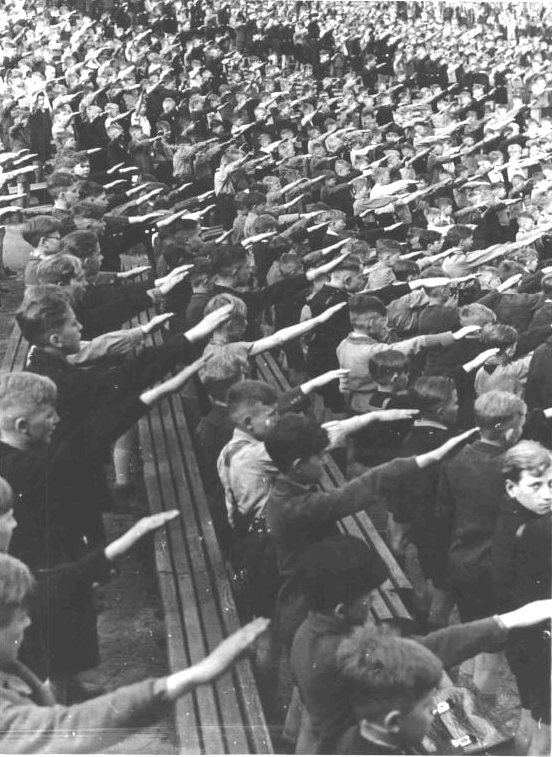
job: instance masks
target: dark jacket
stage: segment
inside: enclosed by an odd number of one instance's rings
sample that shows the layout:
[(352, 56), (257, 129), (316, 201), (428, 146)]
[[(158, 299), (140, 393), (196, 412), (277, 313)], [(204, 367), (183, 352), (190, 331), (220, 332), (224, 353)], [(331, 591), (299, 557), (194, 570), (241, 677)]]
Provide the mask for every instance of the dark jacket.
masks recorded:
[(452, 586), (472, 584), (476, 587), (479, 581), (490, 577), (491, 559), (491, 541), (503, 494), (504, 486), (501, 471), (503, 449), (481, 440), (462, 448), (450, 461), (442, 463), (437, 498), (438, 516), (441, 520), (443, 531), (447, 537), (441, 546), (448, 551), (448, 578)]
[[(339, 367), (336, 352), (338, 346), (351, 330), (348, 308), (344, 308), (328, 321), (316, 329), (309, 343), (308, 352), (308, 365), (312, 375), (318, 375), (326, 371)], [(319, 315), (329, 308), (342, 302), (349, 302), (349, 293), (326, 283), (310, 301), (310, 309), (313, 317)]]
[(372, 469), (340, 488), (325, 493), (314, 487), (303, 486), (284, 475), (277, 476), (265, 508), (265, 518), (276, 547), (279, 573), (283, 583), (278, 599), (277, 613), (283, 638), (290, 644), (295, 631), (304, 618), (306, 610), (302, 596), (294, 580), (294, 569), (296, 561), (305, 547), (322, 539), (336, 531), (338, 520), (350, 514), (369, 507), (372, 502), (379, 503), (381, 495), (392, 496), (398, 487), (407, 485), (419, 470), (414, 458), (393, 461)]
[(534, 352), (529, 368), (525, 392), (525, 400), (529, 408), (548, 408), (552, 406), (552, 336), (541, 345)]
[[(339, 754), (335, 749), (335, 741), (345, 729), (354, 723), (353, 708), (337, 672), (336, 655), (339, 644), (351, 630), (350, 626), (342, 619), (310, 611), (295, 635), (291, 652), (291, 665), (295, 682), (299, 689), (302, 701), (308, 710), (313, 732), (319, 745), (319, 752)], [(424, 636), (412, 637), (435, 653), (447, 668), (483, 651), (497, 651), (505, 644), (507, 632), (493, 617), (464, 624), (453, 625)]]

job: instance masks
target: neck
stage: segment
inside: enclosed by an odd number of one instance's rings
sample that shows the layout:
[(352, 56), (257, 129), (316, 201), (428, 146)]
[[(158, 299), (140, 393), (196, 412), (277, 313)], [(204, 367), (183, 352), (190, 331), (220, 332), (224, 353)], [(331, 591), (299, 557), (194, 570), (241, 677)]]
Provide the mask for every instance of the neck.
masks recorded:
[(236, 288), (236, 283), (234, 279), (230, 277), (225, 277), (217, 275), (214, 278), (215, 284), (226, 287), (234, 289)]
[(22, 436), (16, 432), (4, 431), (0, 431), (0, 442), (1, 442), (9, 446), (23, 451), (27, 451), (31, 447), (29, 440)]
[(491, 439), (487, 437), (483, 434), (481, 434), (481, 441), (489, 445), (496, 447), (500, 449), (506, 449), (507, 447), (503, 442)]
[(70, 209), (69, 208), (69, 204), (65, 201), (59, 198), (57, 198), (54, 202), (54, 208), (66, 210)]
[(41, 347), (42, 351), (66, 361), (67, 357), (63, 351), (59, 348), (55, 347), (51, 345), (45, 345), (47, 346)]

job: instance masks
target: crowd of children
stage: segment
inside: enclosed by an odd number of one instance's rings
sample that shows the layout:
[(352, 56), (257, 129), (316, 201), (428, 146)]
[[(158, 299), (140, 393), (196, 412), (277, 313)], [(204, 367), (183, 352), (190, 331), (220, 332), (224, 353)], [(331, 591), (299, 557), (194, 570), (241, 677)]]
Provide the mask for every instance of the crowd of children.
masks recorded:
[[(292, 746), (298, 753), (423, 754), (443, 671), (460, 664), (457, 681), (492, 709), (500, 700), (500, 672), (505, 656), (517, 683), (521, 711), (515, 754), (550, 754), (550, 675), (552, 440), (552, 11), (545, 2), (430, 2), (181, 0), (133, 0), (117, 5), (108, 0), (6, 0), (0, 10), (0, 219), (3, 244), (16, 228), (30, 248), (17, 324), (30, 347), (24, 372), (0, 374), (0, 751), (95, 751), (162, 715), (177, 697), (223, 673), (271, 625), (257, 671), (279, 725), (301, 711)], [(114, 506), (132, 506), (137, 493), (128, 466), (136, 448), (136, 423), (157, 401), (184, 388), (197, 399), (190, 414), (195, 450), (220, 547), (231, 574), (245, 626), (196, 667), (108, 694), (88, 689), (78, 675), (100, 664), (93, 587), (109, 579), (112, 563), (142, 537), (177, 516), (176, 512), (145, 518), (107, 547), (103, 515)], [(365, 542), (338, 532), (338, 520), (363, 509), (373, 515), (396, 558), (423, 586), (411, 608), (419, 628), (375, 623), (371, 609), (389, 567)], [(281, 395), (257, 377), (254, 356), (270, 351), (293, 387)], [(328, 451), (346, 475), (346, 485), (329, 491), (320, 486)], [(159, 313), (144, 326), (127, 328), (131, 318), (151, 307)], [(46, 185), (39, 208), (27, 202), (32, 180)], [(19, 276), (0, 257), (1, 290)], [(122, 254), (148, 256), (148, 266), (123, 267)], [(146, 346), (153, 331), (163, 333), (162, 346)], [(106, 464), (113, 462), (115, 487), (108, 486)]]

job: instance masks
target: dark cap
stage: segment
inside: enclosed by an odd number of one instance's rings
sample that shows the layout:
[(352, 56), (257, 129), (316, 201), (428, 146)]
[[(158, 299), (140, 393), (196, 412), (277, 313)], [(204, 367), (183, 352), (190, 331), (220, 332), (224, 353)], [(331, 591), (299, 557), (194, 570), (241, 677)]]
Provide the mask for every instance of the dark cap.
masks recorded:
[(348, 604), (358, 599), (379, 586), (389, 577), (389, 572), (381, 557), (363, 541), (350, 535), (337, 534), (309, 546), (303, 551), (296, 565), (295, 576), (310, 608), (321, 612), (333, 610), (336, 606), (342, 603)]

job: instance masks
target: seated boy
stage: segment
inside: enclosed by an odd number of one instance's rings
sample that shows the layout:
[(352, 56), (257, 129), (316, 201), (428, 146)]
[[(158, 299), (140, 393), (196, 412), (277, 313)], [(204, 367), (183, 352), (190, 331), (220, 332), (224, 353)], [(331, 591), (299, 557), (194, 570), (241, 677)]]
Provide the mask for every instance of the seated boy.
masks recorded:
[(338, 743), (336, 754), (394, 755), (426, 753), (421, 743), (432, 725), (435, 714), (434, 696), (443, 672), (442, 664), (430, 650), (413, 640), (386, 636), (363, 629), (359, 629), (340, 644), (337, 656), (337, 666), (353, 705), (357, 724), (344, 733)]
[(68, 707), (57, 705), (53, 696), (32, 672), (17, 660), (21, 642), (30, 623), (27, 609), (34, 587), (34, 580), (29, 570), (22, 562), (8, 555), (0, 555), (0, 666), (3, 682), (0, 692), (0, 750), (4, 753), (30, 753), (34, 752), (55, 753), (91, 753), (98, 752), (121, 741), (128, 733), (169, 714), (173, 703), (199, 686), (209, 684), (229, 669), (266, 629), (268, 622), (264, 619), (257, 619), (228, 637), (203, 660), (191, 667), (162, 678), (150, 679), (121, 688), (90, 701)]

